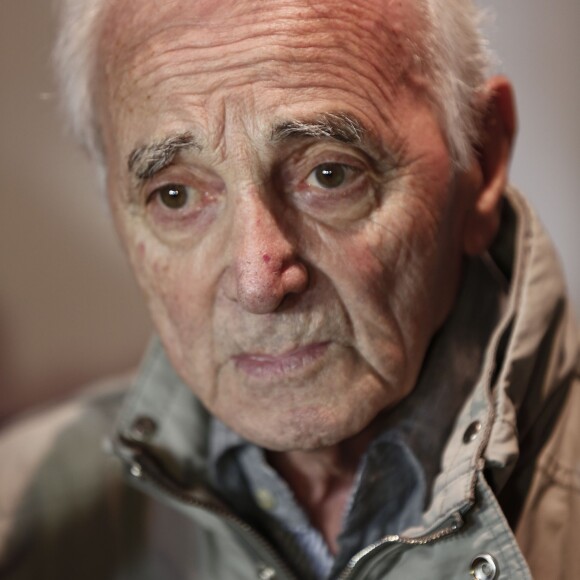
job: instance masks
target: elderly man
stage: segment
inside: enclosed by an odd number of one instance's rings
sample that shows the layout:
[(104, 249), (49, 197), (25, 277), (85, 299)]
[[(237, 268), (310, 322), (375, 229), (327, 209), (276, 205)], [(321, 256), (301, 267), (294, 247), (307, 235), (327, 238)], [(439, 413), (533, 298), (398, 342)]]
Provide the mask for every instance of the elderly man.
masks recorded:
[[(481, 579), (568, 578), (580, 573), (577, 527), (580, 475), (573, 439), (578, 436), (577, 339), (553, 249), (523, 199), (505, 184), (516, 119), (510, 85), (500, 76), (485, 80), (486, 53), (475, 24), (479, 15), (469, 0), (271, 0), (176, 0), (162, 4), (147, 0), (75, 0), (66, 10), (59, 50), (61, 71), (76, 130), (102, 171), (116, 227), (147, 300), (158, 335), (122, 408), (117, 390), (100, 393), (33, 420), (5, 435), (3, 454), (20, 450), (20, 483), (5, 458), (1, 479), (12, 483), (4, 501), (4, 578), (259, 579), (316, 578)], [(105, 433), (110, 454), (100, 452)]]

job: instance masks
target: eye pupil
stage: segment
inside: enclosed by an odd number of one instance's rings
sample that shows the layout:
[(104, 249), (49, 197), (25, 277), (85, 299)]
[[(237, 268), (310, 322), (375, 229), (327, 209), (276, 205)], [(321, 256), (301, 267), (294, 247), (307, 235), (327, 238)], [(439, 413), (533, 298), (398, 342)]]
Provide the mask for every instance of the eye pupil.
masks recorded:
[(160, 201), (167, 207), (171, 209), (179, 209), (185, 206), (188, 200), (188, 194), (185, 186), (176, 184), (171, 184), (160, 189), (159, 194)]
[(346, 176), (345, 173), (345, 169), (343, 165), (336, 163), (330, 163), (328, 164), (323, 164), (316, 168), (316, 178), (322, 187), (327, 188), (335, 188), (343, 185)]

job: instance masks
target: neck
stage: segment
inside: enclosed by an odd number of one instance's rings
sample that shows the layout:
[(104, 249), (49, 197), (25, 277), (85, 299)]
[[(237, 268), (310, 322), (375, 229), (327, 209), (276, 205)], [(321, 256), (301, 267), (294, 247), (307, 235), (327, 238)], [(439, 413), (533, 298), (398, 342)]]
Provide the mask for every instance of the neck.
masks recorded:
[(341, 531), (345, 510), (354, 484), (360, 462), (369, 445), (374, 439), (378, 431), (376, 423), (356, 435), (333, 446), (312, 450), (297, 450), (285, 452), (268, 452), (267, 456), (270, 464), (290, 486), (296, 499), (309, 516), (312, 525), (320, 531), (334, 555), (338, 552), (338, 536)]

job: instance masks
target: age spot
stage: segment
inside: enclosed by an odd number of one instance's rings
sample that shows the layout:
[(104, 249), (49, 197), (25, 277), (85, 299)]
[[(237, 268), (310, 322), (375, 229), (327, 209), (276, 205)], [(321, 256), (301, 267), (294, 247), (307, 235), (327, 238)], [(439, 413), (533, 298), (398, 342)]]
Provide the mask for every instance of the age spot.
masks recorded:
[(269, 263), (271, 259), (269, 255), (268, 254), (264, 254), (263, 256), (263, 260), (265, 263)]

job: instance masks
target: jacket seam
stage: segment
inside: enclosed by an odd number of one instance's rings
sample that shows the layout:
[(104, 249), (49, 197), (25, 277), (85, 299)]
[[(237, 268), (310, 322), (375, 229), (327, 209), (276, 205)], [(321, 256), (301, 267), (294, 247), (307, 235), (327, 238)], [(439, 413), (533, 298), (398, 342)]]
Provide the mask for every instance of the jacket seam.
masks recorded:
[(572, 489), (575, 491), (580, 492), (580, 469), (576, 468), (568, 467), (562, 464), (555, 456), (552, 456), (545, 461), (539, 463), (537, 469), (541, 473), (554, 483), (566, 488)]

